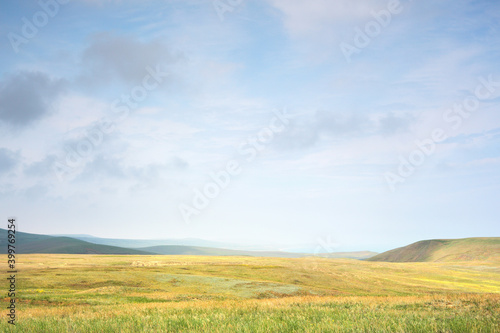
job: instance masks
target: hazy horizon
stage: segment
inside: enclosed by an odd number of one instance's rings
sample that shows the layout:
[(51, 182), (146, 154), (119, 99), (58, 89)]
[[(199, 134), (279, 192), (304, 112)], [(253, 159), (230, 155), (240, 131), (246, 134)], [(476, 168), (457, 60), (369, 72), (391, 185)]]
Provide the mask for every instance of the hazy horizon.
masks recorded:
[[(170, 245), (175, 246), (187, 246), (238, 250), (251, 251), (277, 251), (295, 253), (308, 253), (314, 255), (318, 255), (323, 253), (346, 252), (364, 252), (368, 251), (381, 253), (410, 245), (410, 243), (402, 243), (393, 247), (374, 242), (370, 248), (366, 247), (355, 247), (345, 244), (340, 247), (340, 245), (327, 238), (318, 238), (316, 242), (297, 244), (299, 243), (282, 244), (258, 242), (247, 239), (246, 240), (194, 238), (190, 237), (186, 238), (127, 238), (100, 237), (88, 234), (47, 234), (45, 235), (56, 237), (70, 237), (97, 244), (111, 245), (125, 248), (138, 249), (146, 247)], [(484, 237), (478, 236), (476, 237), (468, 237), (465, 239), (478, 238), (483, 239), (500, 238), (500, 237), (490, 236)], [(442, 240), (459, 240), (465, 238), (443, 238)], [(422, 239), (414, 242), (427, 241), (432, 239)], [(30, 233), (29, 231), (17, 229), (18, 231)], [(0, 230), (6, 230), (1, 228)]]
[(103, 238), (137, 239), (194, 238), (214, 241), (280, 247), (307, 245), (332, 251), (372, 250), (380, 252), (421, 240), (499, 236), (500, 149), (500, 3), (496, 1), (384, 1), (258, 0), (254, 1), (192, 0), (103, 1), (91, 0), (43, 0), (0, 3), (0, 198), (5, 228), (8, 217), (16, 216), (20, 231), (43, 234), (87, 234)]

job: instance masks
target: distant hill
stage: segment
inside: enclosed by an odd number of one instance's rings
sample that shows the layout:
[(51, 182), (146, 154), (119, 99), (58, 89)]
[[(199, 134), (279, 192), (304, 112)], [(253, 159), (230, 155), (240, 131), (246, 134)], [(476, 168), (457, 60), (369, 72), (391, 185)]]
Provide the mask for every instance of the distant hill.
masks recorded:
[[(24, 244), (30, 242), (44, 240), (52, 238), (52, 236), (36, 234), (28, 233), (18, 231), (17, 230), (15, 234), (16, 236), (16, 244)], [(8, 243), (7, 238), (7, 230), (5, 229), (0, 228), (0, 245), (2, 249), (7, 246)]]
[(162, 246), (156, 246), (140, 248), (141, 250), (165, 255), (194, 255), (217, 256), (247, 256), (270, 257), (295, 258), (304, 257), (305, 254), (276, 251), (248, 251), (206, 247), (187, 246), (169, 245), (164, 245)]
[(491, 237), (489, 238), (475, 238), (453, 239), (441, 239), (420, 241), (404, 247), (394, 249), (374, 256), (365, 260), (374, 261), (397, 262), (440, 262), (463, 261), (486, 261), (496, 259), (500, 259), (500, 237)]
[[(16, 253), (20, 254), (35, 253), (80, 254), (100, 254), (161, 255), (193, 255), (216, 256), (243, 256), (266, 257), (299, 258), (313, 256), (313, 254), (305, 253), (298, 253), (279, 251), (261, 251), (239, 250), (214, 247), (182, 245), (162, 245), (133, 248), (102, 244), (103, 243), (140, 245), (141, 244), (156, 244), (162, 240), (143, 240), (109, 239), (99, 238), (86, 235), (76, 235), (75, 237), (63, 236), (54, 236), (34, 234), (16, 231)], [(343, 252), (315, 254), (315, 256), (329, 258), (365, 259), (376, 254), (375, 252), (365, 251), (357, 252)], [(0, 228), (0, 253), (6, 253), (7, 249), (7, 230)], [(195, 239), (186, 239), (187, 243), (196, 242), (196, 243), (211, 242)], [(182, 240), (171, 240), (170, 241), (179, 242)], [(88, 241), (80, 239), (77, 238), (87, 239)]]
[(311, 256), (316, 256), (330, 258), (365, 259), (378, 254), (377, 252), (365, 251), (339, 252), (312, 254), (306, 250), (300, 251), (292, 251), (267, 249), (263, 246), (253, 246), (235, 243), (227, 243), (207, 240), (194, 238), (174, 239), (128, 239), (106, 238), (95, 237), (90, 235), (76, 234), (52, 235), (69, 237), (96, 244), (107, 245), (153, 252), (158, 254), (171, 255), (217, 255), (226, 256), (228, 255), (241, 256), (281, 257), (286, 258), (297, 258)]
[[(69, 237), (57, 237), (27, 233), (16, 231), (16, 254), (39, 253), (90, 254), (130, 254), (141, 255), (152, 254), (145, 251), (90, 243)], [(1, 253), (7, 253), (7, 230), (3, 229), (0, 229), (0, 248)]]
[[(237, 250), (218, 248), (204, 247), (186, 246), (165, 245), (161, 246), (156, 246), (140, 248), (140, 250), (166, 255), (194, 255), (217, 256), (246, 256), (269, 257), (292, 258), (300, 258), (313, 256), (314, 254), (285, 252), (281, 251), (253, 251)], [(364, 251), (359, 251), (357, 252), (344, 252), (322, 253), (314, 256), (328, 258), (362, 259), (364, 259), (371, 257), (377, 254), (376, 252)]]
[(107, 238), (103, 238), (86, 235), (76, 235), (66, 234), (64, 235), (53, 235), (56, 236), (65, 236), (81, 240), (92, 243), (106, 245), (130, 248), (140, 248), (156, 246), (171, 245), (204, 247), (227, 248), (231, 248), (235, 245), (218, 242), (192, 238), (178, 239), (129, 239)]
[(378, 254), (377, 252), (367, 251), (354, 251), (352, 252), (343, 252), (321, 253), (316, 256), (327, 258), (338, 258), (357, 259), (367, 259), (373, 257)]

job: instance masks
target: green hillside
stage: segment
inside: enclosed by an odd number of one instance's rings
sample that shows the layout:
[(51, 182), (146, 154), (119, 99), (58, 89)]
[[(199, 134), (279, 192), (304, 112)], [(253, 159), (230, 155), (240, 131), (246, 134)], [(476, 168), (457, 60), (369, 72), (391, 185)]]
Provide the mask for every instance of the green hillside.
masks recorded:
[(231, 244), (194, 238), (172, 239), (127, 239), (105, 238), (96, 237), (88, 235), (60, 234), (62, 235), (53, 235), (51, 236), (69, 237), (77, 239), (96, 244), (115, 246), (129, 248), (142, 248), (147, 247), (168, 245), (189, 246), (201, 247), (222, 248), (232, 248), (236, 244)]
[[(53, 238), (52, 236), (36, 234), (28, 233), (18, 231), (17, 230), (15, 234), (16, 236), (16, 243), (17, 245), (21, 245), (30, 242), (44, 240), (48, 239)], [(0, 245), (2, 249), (7, 247), (8, 242), (7, 241), (7, 230), (5, 229), (0, 228)]]
[(169, 255), (194, 255), (217, 256), (245, 256), (268, 257), (297, 258), (304, 257), (304, 254), (275, 251), (248, 251), (217, 248), (205, 247), (187, 246), (167, 245), (162, 246), (156, 246), (140, 248), (141, 250), (158, 254)]
[(280, 251), (238, 248), (239, 244), (231, 243), (226, 243), (193, 238), (177, 239), (124, 239), (102, 238), (86, 235), (52, 235), (55, 236), (64, 236), (86, 241), (91, 243), (150, 251), (159, 254), (171, 255), (174, 254), (197, 255), (232, 255), (272, 257), (295, 258), (310, 256), (333, 258), (365, 259), (378, 254), (377, 252), (367, 251), (338, 252), (326, 253), (304, 253)]
[(365, 260), (374, 261), (397, 262), (440, 262), (463, 261), (488, 261), (500, 258), (500, 237), (491, 237), (487, 238), (442, 239), (420, 241), (407, 246), (391, 250), (377, 255)]
[[(82, 254), (136, 254), (138, 255), (153, 254), (148, 252), (135, 249), (130, 249), (112, 246), (95, 244), (68, 237), (57, 237), (27, 233), (16, 231), (16, 241), (15, 245), (17, 254), (37, 253)], [(0, 229), (0, 246), (2, 253), (7, 253), (7, 230), (3, 229)]]
[[(131, 248), (95, 243), (71, 237), (63, 236), (54, 236), (34, 234), (16, 231), (16, 253), (22, 254), (31, 253), (74, 254), (120, 254), (143, 255), (159, 254), (164, 255), (188, 255), (221, 256), (242, 256), (265, 257), (298, 258), (312, 256), (311, 254), (286, 252), (280, 251), (252, 251), (238, 250), (210, 247), (179, 245), (167, 245), (153, 246), (138, 248)], [(319, 257), (363, 259), (369, 257), (376, 253), (366, 251), (359, 252), (344, 252), (320, 254), (315, 255)], [(6, 253), (7, 249), (7, 230), (0, 228), (0, 241), (1, 253)], [(89, 239), (95, 239), (90, 236)]]
[(39, 253), (82, 254), (134, 254), (139, 255), (152, 254), (145, 251), (134, 249), (130, 249), (112, 246), (95, 244), (67, 237), (54, 237), (49, 239), (32, 242), (22, 245), (19, 249), (17, 253)]

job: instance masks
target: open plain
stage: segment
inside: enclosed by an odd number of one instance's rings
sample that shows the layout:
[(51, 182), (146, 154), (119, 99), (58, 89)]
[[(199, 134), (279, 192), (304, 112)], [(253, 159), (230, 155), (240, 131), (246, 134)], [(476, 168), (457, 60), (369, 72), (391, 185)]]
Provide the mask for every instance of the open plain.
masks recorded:
[[(17, 294), (17, 316), (16, 329), (23, 332), (327, 332), (500, 332), (500, 266), (498, 261), (397, 263), (360, 261), (348, 259), (331, 259), (314, 257), (293, 259), (288, 258), (114, 255), (38, 254), (25, 254), (18, 257)], [(3, 318), (0, 331), (8, 332), (15, 329)], [(8, 298), (4, 298), (2, 307), (6, 313)]]

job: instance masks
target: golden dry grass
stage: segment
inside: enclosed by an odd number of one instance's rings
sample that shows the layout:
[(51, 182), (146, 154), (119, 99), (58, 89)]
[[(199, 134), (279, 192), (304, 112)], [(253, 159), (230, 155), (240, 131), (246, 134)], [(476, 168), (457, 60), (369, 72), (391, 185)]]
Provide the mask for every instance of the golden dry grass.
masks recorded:
[[(155, 331), (188, 332), (384, 332), (453, 332), (462, 330), (474, 332), (498, 332), (500, 293), (500, 268), (497, 262), (407, 263), (401, 264), (318, 258), (287, 259), (283, 258), (169, 256), (47, 255), (21, 255), (18, 259), (18, 328), (25, 332), (71, 331), (76, 332), (112, 332), (118, 329), (126, 332)], [(4, 318), (0, 325), (3, 332), (10, 329)]]

